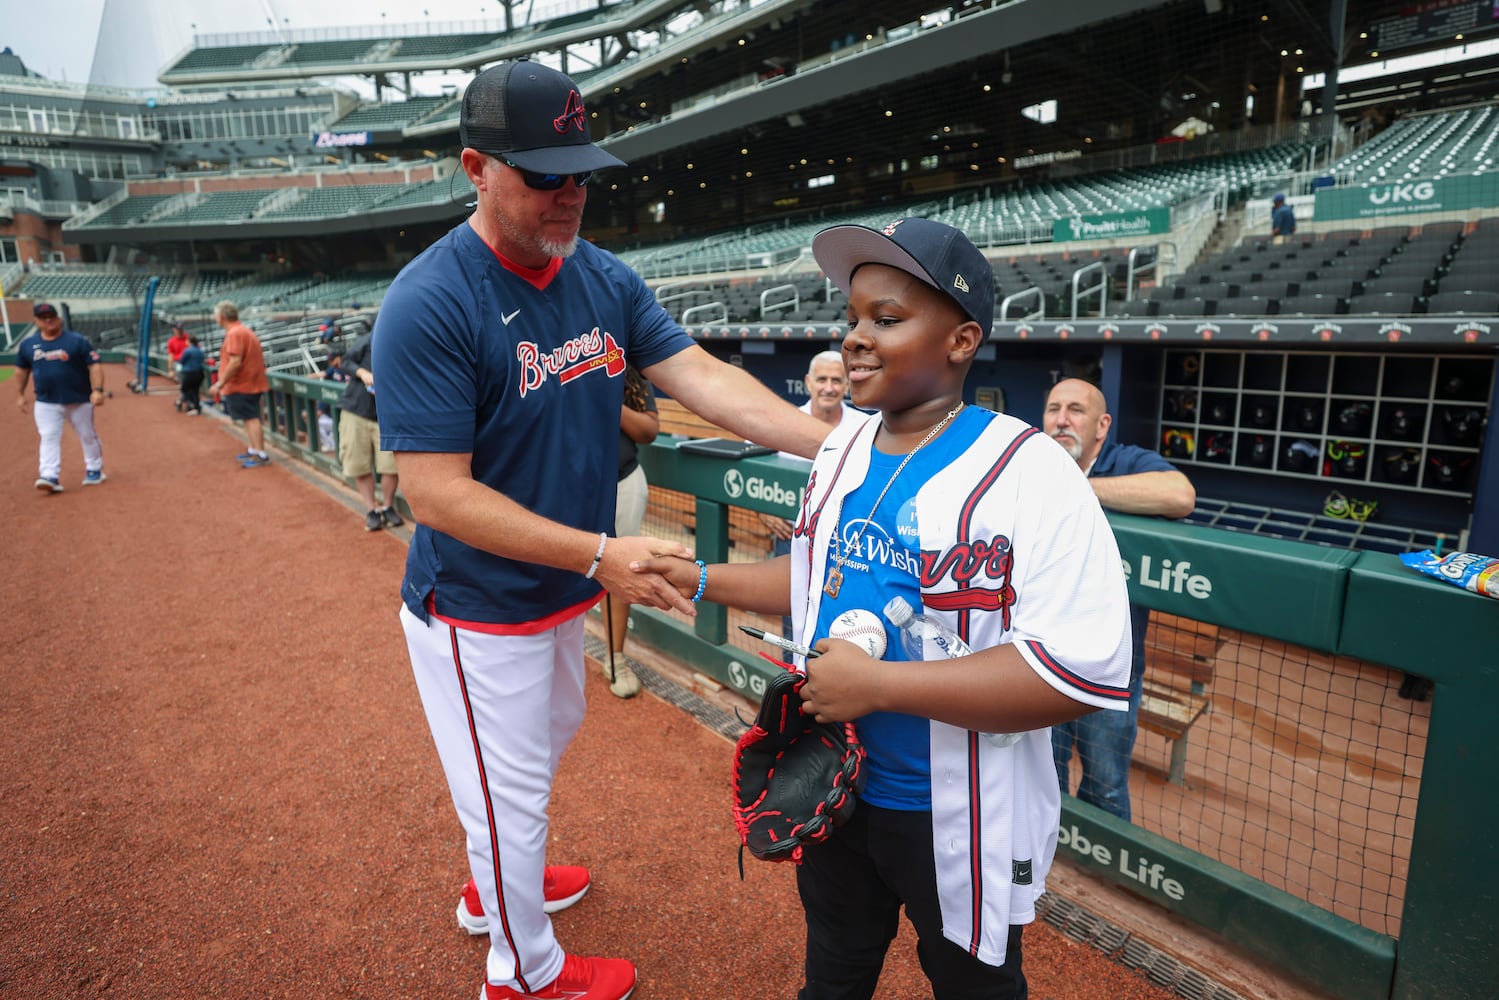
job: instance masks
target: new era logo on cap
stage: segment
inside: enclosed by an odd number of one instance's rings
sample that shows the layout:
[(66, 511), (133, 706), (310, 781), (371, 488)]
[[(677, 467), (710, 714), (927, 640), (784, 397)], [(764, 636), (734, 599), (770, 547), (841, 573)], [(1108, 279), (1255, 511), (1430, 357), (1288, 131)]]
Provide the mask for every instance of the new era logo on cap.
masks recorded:
[(993, 329), (994, 275), (990, 263), (961, 230), (934, 220), (910, 218), (893, 221), (879, 230), (859, 225), (833, 226), (818, 233), (813, 240), (813, 254), (829, 279), (847, 294), (853, 272), (862, 264), (877, 263), (897, 268), (948, 294), (969, 318), (980, 324), (986, 335)]
[(623, 166), (624, 162), (594, 145), (589, 138), (586, 108), (578, 88), (568, 76), (545, 65), (524, 59), (495, 65), (476, 76), (464, 93), (460, 121), (460, 141), (464, 146), (505, 159), (520, 169), (542, 174), (578, 174), (613, 166)]

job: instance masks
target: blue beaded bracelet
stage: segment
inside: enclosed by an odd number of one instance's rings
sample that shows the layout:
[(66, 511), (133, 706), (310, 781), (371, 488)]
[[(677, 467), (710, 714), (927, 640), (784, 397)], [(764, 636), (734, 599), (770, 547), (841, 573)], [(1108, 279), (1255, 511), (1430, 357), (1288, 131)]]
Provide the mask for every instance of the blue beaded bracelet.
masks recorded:
[(698, 603), (702, 598), (706, 590), (707, 568), (704, 560), (699, 559), (694, 561), (699, 568), (699, 578), (697, 591), (692, 598), (692, 603)]

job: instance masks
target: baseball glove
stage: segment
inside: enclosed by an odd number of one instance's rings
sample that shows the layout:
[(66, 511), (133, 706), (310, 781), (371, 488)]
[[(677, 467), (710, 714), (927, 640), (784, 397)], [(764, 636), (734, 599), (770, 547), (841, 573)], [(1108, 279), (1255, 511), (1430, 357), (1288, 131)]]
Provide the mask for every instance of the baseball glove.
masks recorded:
[(801, 862), (804, 845), (822, 842), (850, 817), (865, 780), (865, 752), (852, 723), (822, 723), (802, 714), (800, 689), (807, 678), (782, 662), (766, 657), (786, 670), (770, 680), (754, 725), (737, 740), (734, 762), (734, 818), (741, 840), (743, 847), (762, 860)]

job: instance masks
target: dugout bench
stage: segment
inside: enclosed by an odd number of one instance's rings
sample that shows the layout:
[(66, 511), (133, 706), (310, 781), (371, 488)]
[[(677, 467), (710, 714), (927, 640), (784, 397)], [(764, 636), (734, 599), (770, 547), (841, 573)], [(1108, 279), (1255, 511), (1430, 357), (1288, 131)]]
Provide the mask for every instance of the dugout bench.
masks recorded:
[(1146, 635), (1145, 654), (1146, 663), (1137, 726), (1163, 737), (1171, 744), (1168, 782), (1178, 785), (1185, 785), (1185, 768), (1191, 728), (1211, 705), (1208, 689), (1212, 680), (1216, 655), (1223, 643), (1218, 626), (1152, 610)]

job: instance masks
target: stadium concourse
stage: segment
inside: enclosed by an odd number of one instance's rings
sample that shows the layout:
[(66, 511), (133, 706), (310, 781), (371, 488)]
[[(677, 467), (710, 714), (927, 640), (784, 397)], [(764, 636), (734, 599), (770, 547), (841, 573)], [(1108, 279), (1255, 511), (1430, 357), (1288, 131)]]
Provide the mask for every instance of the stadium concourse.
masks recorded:
[[(0, 441), (1, 493), (12, 524), (0, 597), (8, 623), (0, 709), (4, 810), (0, 812), (0, 995), (45, 998), (100, 994), (136, 997), (473, 997), (486, 945), (454, 926), (456, 893), (467, 876), (462, 841), (418, 704), (395, 611), (408, 530), (364, 533), (352, 490), (285, 455), (249, 471), (233, 460), (241, 437), (223, 417), (188, 418), (173, 411), (169, 382), (142, 396), (124, 391), (128, 369), (110, 364), (106, 381), (116, 392), (98, 414), (109, 482), (85, 491), (76, 442), (65, 441), (63, 494), (42, 496), (32, 488), (36, 444), (29, 417), (9, 407)], [(799, 982), (803, 932), (791, 867), (750, 862), (742, 882), (729, 807), (729, 742), (687, 710), (690, 669), (648, 659), (649, 690), (684, 695), (620, 701), (590, 669), (590, 715), (563, 764), (552, 809), (553, 858), (592, 867), (595, 886), (584, 903), (555, 917), (566, 946), (584, 953), (629, 956), (640, 964), (640, 1000), (790, 996)], [(1221, 986), (1222, 958), (1199, 956), (1193, 991), (1165, 989), (1154, 970), (1105, 951), (1053, 915), (1026, 934), (1026, 968), (1036, 998), (1291, 997), (1278, 987)], [(910, 933), (903, 928), (877, 996), (889, 1000), (926, 996)], [(1171, 938), (1191, 934), (1148, 912), (1141, 920)]]

